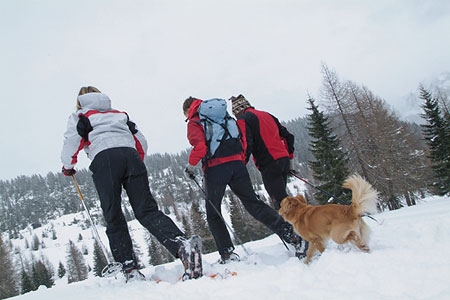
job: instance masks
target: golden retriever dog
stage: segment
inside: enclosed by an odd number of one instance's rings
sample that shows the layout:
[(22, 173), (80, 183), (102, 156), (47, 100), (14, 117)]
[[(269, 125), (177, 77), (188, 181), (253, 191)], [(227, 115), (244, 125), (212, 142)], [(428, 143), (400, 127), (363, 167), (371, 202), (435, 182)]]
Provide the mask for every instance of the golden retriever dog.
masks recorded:
[(352, 201), (351, 205), (332, 204), (320, 205), (308, 205), (306, 199), (301, 195), (294, 197), (289, 196), (282, 200), (279, 214), (288, 222), (292, 224), (296, 233), (309, 242), (309, 246), (306, 258), (304, 262), (307, 264), (311, 261), (312, 256), (318, 251), (322, 254), (325, 249), (326, 244), (330, 238), (339, 245), (348, 242), (354, 243), (361, 251), (369, 252), (368, 244), (370, 236), (370, 229), (361, 216), (365, 214), (377, 213), (377, 209), (376, 205), (377, 201), (378, 193), (368, 182), (358, 175), (352, 175), (343, 182), (343, 187), (352, 190)]

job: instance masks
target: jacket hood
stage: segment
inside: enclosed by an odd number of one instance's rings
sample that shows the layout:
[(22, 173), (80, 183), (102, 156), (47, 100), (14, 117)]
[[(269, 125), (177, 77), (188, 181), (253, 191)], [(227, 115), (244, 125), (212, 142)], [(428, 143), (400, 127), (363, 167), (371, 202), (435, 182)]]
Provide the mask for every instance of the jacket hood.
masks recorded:
[(188, 111), (188, 120), (192, 118), (197, 112), (198, 114), (198, 109), (200, 105), (202, 102), (202, 100), (198, 99), (197, 99), (193, 101)]
[(78, 99), (80, 103), (82, 110), (91, 109), (103, 111), (107, 110), (111, 110), (111, 101), (109, 97), (105, 94), (101, 93), (89, 93), (82, 95), (78, 96)]

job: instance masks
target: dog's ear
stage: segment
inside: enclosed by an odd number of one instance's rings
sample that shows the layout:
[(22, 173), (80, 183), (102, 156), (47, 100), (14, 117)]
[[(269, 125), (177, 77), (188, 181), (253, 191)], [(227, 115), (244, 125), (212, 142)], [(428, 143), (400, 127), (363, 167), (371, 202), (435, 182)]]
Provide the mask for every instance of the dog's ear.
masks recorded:
[(307, 202), (306, 198), (302, 195), (297, 195), (296, 198), (298, 201), (299, 202), (306, 205), (307, 203)]
[(287, 211), (292, 209), (296, 207), (298, 204), (297, 200), (293, 197), (286, 197), (283, 201), (285, 202), (284, 206)]

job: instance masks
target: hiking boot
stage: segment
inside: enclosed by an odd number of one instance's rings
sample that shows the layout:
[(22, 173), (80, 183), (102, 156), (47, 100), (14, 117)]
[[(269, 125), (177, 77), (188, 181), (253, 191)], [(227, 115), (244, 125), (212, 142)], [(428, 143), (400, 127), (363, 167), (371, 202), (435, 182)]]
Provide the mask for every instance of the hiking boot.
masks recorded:
[(132, 267), (134, 268), (131, 268), (123, 270), (124, 275), (126, 280), (126, 282), (135, 281), (144, 281), (145, 279), (145, 275), (140, 272), (136, 267)]
[(122, 271), (126, 280), (126, 282), (133, 281), (141, 281), (145, 280), (145, 276), (140, 272), (136, 262), (133, 260), (128, 260), (124, 262), (122, 267)]
[(239, 262), (240, 260), (240, 258), (238, 254), (234, 252), (229, 252), (221, 255), (220, 259), (218, 261), (219, 264), (226, 264), (232, 262)]
[(128, 271), (125, 271), (124, 273), (124, 277), (125, 275), (126, 282), (135, 281), (144, 281), (145, 279), (145, 275), (141, 273), (138, 269), (132, 269)]

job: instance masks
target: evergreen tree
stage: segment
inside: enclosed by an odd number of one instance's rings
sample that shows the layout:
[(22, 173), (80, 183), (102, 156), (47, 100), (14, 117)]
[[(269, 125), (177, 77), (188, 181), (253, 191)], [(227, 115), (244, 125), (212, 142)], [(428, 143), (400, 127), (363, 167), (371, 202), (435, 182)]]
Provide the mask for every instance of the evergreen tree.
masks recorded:
[(437, 194), (444, 195), (450, 192), (450, 124), (446, 118), (442, 116), (439, 104), (437, 99), (433, 97), (431, 93), (422, 86), (419, 87), (420, 98), (425, 101), (422, 107), (425, 113), (420, 116), (427, 122), (421, 126), (426, 141), (429, 146), (430, 150), (429, 156), (433, 163), (432, 167), (436, 175), (432, 185), (435, 189)]
[(264, 238), (273, 233), (265, 225), (258, 221), (250, 215), (237, 197), (236, 198), (232, 192), (228, 192), (226, 197), (230, 199), (230, 214), (232, 226), (238, 238), (244, 243), (257, 240)]
[[(216, 247), (214, 239), (209, 229), (203, 213), (201, 212), (199, 204), (197, 200), (194, 200), (191, 207), (192, 233), (201, 236), (203, 245), (203, 252), (208, 253), (216, 251)], [(191, 237), (191, 234), (186, 236)]]
[(18, 294), (15, 278), (15, 272), (11, 255), (11, 252), (8, 246), (3, 241), (1, 233), (0, 235), (0, 299), (2, 299), (14, 296)]
[(43, 285), (47, 287), (48, 288), (52, 287), (54, 285), (54, 281), (52, 277), (52, 273), (44, 263), (44, 262), (40, 260), (38, 261), (33, 263), (32, 270), (32, 278), (33, 284), (36, 289), (40, 286)]
[(67, 271), (68, 279), (68, 283), (76, 282), (85, 280), (88, 276), (88, 269), (85, 262), (83, 255), (81, 252), (71, 240), (69, 240), (68, 251), (66, 258)]
[(98, 240), (95, 240), (94, 245), (93, 259), (94, 265), (93, 269), (94, 271), (94, 275), (100, 277), (102, 276), (102, 270), (107, 266), (108, 262), (106, 257), (101, 248), (101, 247), (97, 241)]
[(58, 270), (57, 273), (59, 278), (61, 278), (65, 276), (66, 272), (66, 270), (63, 264), (61, 263), (63, 262), (59, 262)]
[(35, 234), (33, 234), (32, 241), (31, 249), (34, 251), (40, 250), (39, 249), (40, 243), (41, 243), (37, 235)]
[(33, 283), (31, 279), (24, 268), (22, 268), (21, 275), (21, 294), (24, 294), (29, 292), (35, 290)]
[(153, 236), (149, 233), (146, 237), (146, 238), (148, 245), (149, 263), (152, 265), (158, 265), (174, 261), (174, 258), (172, 254)]
[(188, 220), (187, 216), (183, 215), (181, 218), (181, 220), (184, 232), (187, 237), (192, 236), (193, 233), (190, 225), (188, 221)]
[[(332, 131), (329, 124), (328, 119), (318, 108), (313, 99), (309, 99), (308, 102), (311, 106), (307, 109), (311, 111), (309, 118), (309, 132), (312, 139), (310, 143), (310, 149), (314, 156), (315, 160), (308, 162), (310, 167), (313, 171), (314, 178), (320, 182), (319, 188), (326, 191), (344, 201), (350, 203), (351, 198), (349, 194), (345, 195), (342, 186), (343, 182), (349, 174), (347, 167), (347, 159), (341, 149), (340, 142), (336, 135)], [(317, 190), (314, 195), (316, 200), (321, 204), (325, 204), (329, 201), (329, 196)]]
[(51, 238), (52, 240), (56, 240), (57, 238), (56, 231), (54, 227), (52, 227), (51, 232), (52, 237)]
[(149, 264), (153, 265), (153, 266), (157, 265), (162, 264), (164, 260), (163, 259), (161, 253), (159, 253), (159, 250), (156, 239), (150, 233), (146, 233), (146, 237), (148, 248)]

